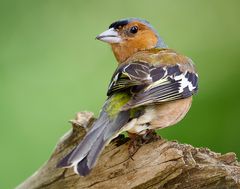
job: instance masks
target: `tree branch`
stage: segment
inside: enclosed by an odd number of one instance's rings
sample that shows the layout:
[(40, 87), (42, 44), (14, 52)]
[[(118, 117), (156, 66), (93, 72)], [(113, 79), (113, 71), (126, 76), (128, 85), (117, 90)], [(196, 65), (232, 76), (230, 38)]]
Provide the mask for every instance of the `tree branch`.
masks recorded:
[(73, 125), (73, 129), (67, 133), (61, 138), (49, 160), (37, 171), (29, 178), (16, 188), (19, 189), (58, 188), (77, 188), (86, 189), (100, 188), (105, 189), (109, 188), (114, 189), (130, 188), (139, 189), (154, 188), (163, 189), (175, 189), (222, 188), (240, 188), (240, 164), (237, 162), (235, 154), (231, 152), (223, 155), (213, 152), (206, 148), (195, 148), (187, 144), (180, 144), (174, 141), (169, 141), (162, 139), (142, 146), (134, 156), (134, 160), (130, 159), (128, 153), (128, 142), (118, 147), (114, 141), (105, 148), (96, 166), (92, 171), (88, 177), (81, 177), (75, 174), (72, 169), (60, 169), (56, 168), (57, 162), (79, 143), (86, 133), (83, 127), (90, 128), (94, 120), (93, 114), (89, 112), (82, 112), (77, 114), (76, 120), (72, 121)]

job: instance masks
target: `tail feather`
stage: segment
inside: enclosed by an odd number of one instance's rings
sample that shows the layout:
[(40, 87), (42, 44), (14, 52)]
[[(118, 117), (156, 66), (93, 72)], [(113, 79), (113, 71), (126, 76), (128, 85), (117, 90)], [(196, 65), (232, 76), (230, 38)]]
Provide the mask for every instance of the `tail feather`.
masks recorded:
[(74, 171), (78, 174), (82, 176), (86, 176), (90, 173), (91, 169), (87, 166), (87, 156), (86, 156), (75, 166), (74, 167)]
[[(106, 144), (106, 142), (102, 140), (102, 137), (98, 139), (93, 146), (93, 147), (89, 152), (74, 168), (75, 172), (79, 174), (80, 175), (85, 176), (90, 173), (90, 172), (92, 168), (96, 163), (98, 158), (100, 155), (100, 154), (104, 148)], [(100, 140), (102, 141), (99, 141)]]
[(105, 141), (103, 137), (104, 136), (100, 136), (96, 141), (89, 152), (87, 156), (88, 161), (87, 164), (89, 168), (91, 168), (95, 165), (97, 160), (100, 155), (100, 154), (103, 150), (107, 143), (106, 139)]
[(65, 167), (70, 167), (72, 165), (71, 162), (68, 161), (73, 152), (74, 152), (75, 148), (73, 150), (62, 159), (58, 162), (56, 167), (58, 168)]
[(87, 134), (79, 145), (71, 152), (66, 156), (58, 163), (57, 167), (61, 167), (72, 166), (74, 167), (74, 171), (80, 175), (85, 176), (90, 173), (91, 169), (93, 168), (97, 161), (101, 153), (104, 148), (112, 139), (118, 135), (121, 129), (128, 121), (130, 116), (129, 111), (124, 111), (119, 113), (114, 119), (110, 119), (105, 111), (102, 111), (98, 120), (94, 123), (92, 128)]
[[(88, 154), (92, 147), (95, 143), (98, 138), (104, 130), (106, 124), (104, 124), (102, 128), (94, 129), (94, 131), (90, 130), (81, 142), (75, 149), (71, 155), (68, 160), (69, 163), (70, 161), (73, 165), (82, 160)], [(97, 125), (98, 123), (98, 121), (95, 121), (97, 122), (93, 125)]]

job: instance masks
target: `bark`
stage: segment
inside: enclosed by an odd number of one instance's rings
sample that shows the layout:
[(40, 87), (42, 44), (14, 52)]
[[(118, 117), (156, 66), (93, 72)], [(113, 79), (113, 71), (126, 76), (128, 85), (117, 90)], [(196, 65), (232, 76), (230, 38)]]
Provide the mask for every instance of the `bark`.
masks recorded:
[(240, 188), (240, 164), (237, 162), (235, 154), (231, 152), (223, 155), (213, 152), (206, 148), (196, 148), (188, 144), (181, 144), (175, 141), (168, 141), (163, 139), (143, 145), (131, 159), (128, 154), (128, 142), (117, 147), (116, 140), (106, 147), (99, 160), (96, 166), (92, 171), (89, 176), (81, 177), (75, 174), (72, 169), (56, 168), (57, 162), (79, 143), (85, 134), (85, 128), (90, 128), (94, 120), (93, 114), (89, 112), (82, 112), (77, 114), (77, 118), (72, 121), (73, 129), (66, 134), (61, 138), (49, 160), (29, 178), (16, 188), (19, 189), (33, 189), (44, 188), (48, 189), (61, 188), (85, 188), (92, 189), (97, 188), (108, 189), (126, 189), (130, 188), (135, 189), (144, 189), (148, 188), (159, 189), (182, 189), (215, 188), (219, 189), (230, 188)]

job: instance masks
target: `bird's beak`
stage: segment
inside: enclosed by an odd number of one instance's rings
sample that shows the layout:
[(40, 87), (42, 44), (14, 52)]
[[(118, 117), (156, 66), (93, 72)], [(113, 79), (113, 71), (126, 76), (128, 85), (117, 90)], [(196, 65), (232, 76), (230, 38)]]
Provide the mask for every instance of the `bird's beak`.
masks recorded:
[(111, 28), (107, 30), (102, 33), (95, 38), (97, 39), (104, 42), (111, 43), (120, 43), (122, 40), (120, 36), (117, 31), (113, 28)]

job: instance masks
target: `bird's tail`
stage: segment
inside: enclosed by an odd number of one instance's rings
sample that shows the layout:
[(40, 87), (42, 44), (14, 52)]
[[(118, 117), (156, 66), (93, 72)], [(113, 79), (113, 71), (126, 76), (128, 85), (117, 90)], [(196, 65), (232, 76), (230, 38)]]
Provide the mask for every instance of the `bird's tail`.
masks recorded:
[(100, 154), (106, 145), (121, 132), (121, 128), (129, 121), (130, 115), (129, 111), (119, 111), (123, 104), (125, 104), (125, 101), (121, 101), (115, 102), (116, 101), (110, 97), (105, 104), (99, 117), (93, 125), (92, 127), (78, 146), (58, 163), (57, 167), (74, 167), (74, 171), (78, 174), (84, 176), (90, 173), (91, 170), (95, 165)]

